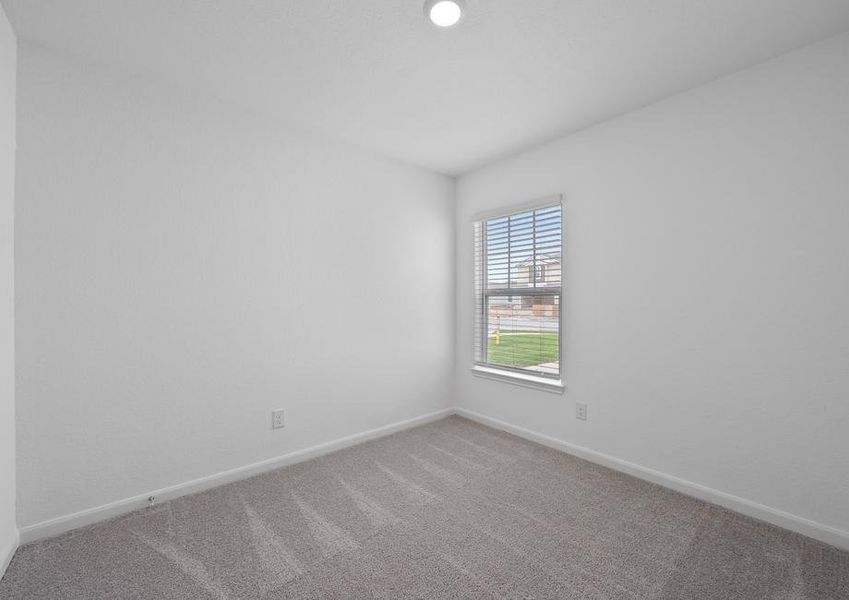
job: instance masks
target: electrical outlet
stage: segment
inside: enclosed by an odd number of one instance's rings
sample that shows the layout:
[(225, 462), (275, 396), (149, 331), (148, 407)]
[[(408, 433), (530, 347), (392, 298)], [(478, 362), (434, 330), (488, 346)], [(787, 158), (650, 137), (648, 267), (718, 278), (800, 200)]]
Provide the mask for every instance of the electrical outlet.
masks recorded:
[(280, 409), (272, 411), (272, 429), (279, 429), (285, 427), (285, 422), (284, 409)]
[(577, 402), (575, 406), (576, 410), (576, 414), (575, 415), (577, 419), (582, 420), (587, 420), (587, 404), (582, 402)]

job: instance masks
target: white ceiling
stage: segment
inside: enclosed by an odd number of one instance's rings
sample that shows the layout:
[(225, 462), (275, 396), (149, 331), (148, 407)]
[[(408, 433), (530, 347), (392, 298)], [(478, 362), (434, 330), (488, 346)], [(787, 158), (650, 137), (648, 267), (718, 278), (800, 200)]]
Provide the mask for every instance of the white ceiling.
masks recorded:
[(635, 108), (849, 28), (849, 0), (468, 0), (467, 16), (459, 26), (444, 31), (431, 25), (422, 14), (423, 0), (2, 0), (20, 37), (207, 92), (286, 122), (446, 174), (459, 174), (494, 159)]

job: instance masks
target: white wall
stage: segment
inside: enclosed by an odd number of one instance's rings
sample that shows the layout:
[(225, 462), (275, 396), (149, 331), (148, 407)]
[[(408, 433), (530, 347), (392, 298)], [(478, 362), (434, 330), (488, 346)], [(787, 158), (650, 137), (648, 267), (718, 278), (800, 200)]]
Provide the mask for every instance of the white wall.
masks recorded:
[[(280, 128), (233, 108), (23, 44), (20, 49), (17, 267), (19, 521), (23, 526), (275, 456), (451, 406), (453, 374), (453, 180)], [(287, 410), (287, 429), (270, 430), (270, 411), (280, 406)]]
[(0, 5), (0, 578), (6, 563), (17, 544), (17, 533), (15, 507), (15, 415), (14, 274), (14, 223), (16, 99), (16, 38), (3, 10)]
[[(462, 408), (849, 532), (849, 205), (849, 33), (783, 57), (464, 176), (458, 181), (457, 236), (457, 399)], [(470, 374), (472, 321), (470, 216), (477, 212), (562, 192), (565, 196), (565, 397), (477, 378)], [(575, 401), (589, 403), (589, 421), (574, 419)]]

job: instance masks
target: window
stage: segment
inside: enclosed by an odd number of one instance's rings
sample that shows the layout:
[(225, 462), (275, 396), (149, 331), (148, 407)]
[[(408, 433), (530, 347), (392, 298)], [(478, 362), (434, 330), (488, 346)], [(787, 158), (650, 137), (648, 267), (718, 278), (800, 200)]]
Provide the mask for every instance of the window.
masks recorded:
[(558, 198), (533, 208), (477, 220), (474, 224), (475, 254), (475, 331), (474, 354), (475, 370), (481, 373), (510, 377), (534, 383), (559, 383), (561, 376), (560, 332), (562, 237), (562, 206)]
[(537, 264), (533, 266), (534, 272), (535, 281), (540, 283), (545, 281), (545, 272), (546, 266), (542, 264)]

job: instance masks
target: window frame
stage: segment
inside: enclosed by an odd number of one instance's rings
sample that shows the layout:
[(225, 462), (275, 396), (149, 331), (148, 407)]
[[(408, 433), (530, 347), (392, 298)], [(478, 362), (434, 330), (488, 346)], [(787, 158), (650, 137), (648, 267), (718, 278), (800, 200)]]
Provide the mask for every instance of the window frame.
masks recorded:
[[(478, 376), (557, 393), (564, 393), (564, 333), (563, 318), (565, 269), (564, 198), (562, 193), (533, 201), (475, 214), (471, 219), (473, 232), (472, 255), (472, 274), (474, 319), (472, 325), (472, 373)], [(487, 289), (486, 222), (524, 212), (540, 210), (556, 206), (560, 208), (560, 284), (558, 288), (509, 288), (491, 290)], [(552, 375), (533, 372), (522, 368), (491, 364), (479, 361), (475, 348), (479, 343), (484, 357), (488, 352), (488, 296), (505, 296), (505, 291), (512, 291), (514, 296), (555, 296), (558, 309), (558, 375)], [(475, 248), (476, 234), (474, 230), (478, 225), (481, 229), (479, 250)], [(477, 264), (481, 264), (481, 281), (477, 281), (475, 272)], [(475, 340), (477, 325), (481, 325), (481, 340)], [(551, 267), (547, 267), (546, 279), (550, 278)], [(476, 286), (480, 284), (480, 293)]]

